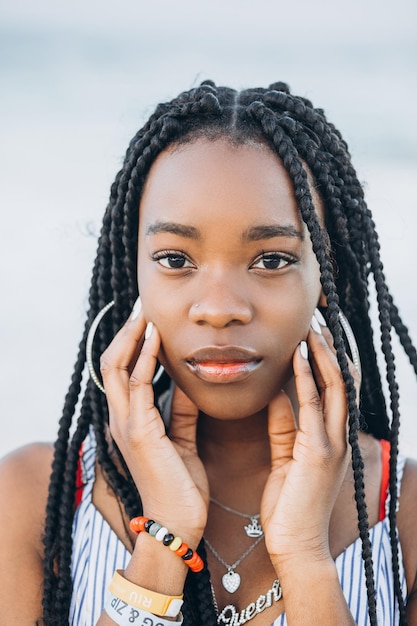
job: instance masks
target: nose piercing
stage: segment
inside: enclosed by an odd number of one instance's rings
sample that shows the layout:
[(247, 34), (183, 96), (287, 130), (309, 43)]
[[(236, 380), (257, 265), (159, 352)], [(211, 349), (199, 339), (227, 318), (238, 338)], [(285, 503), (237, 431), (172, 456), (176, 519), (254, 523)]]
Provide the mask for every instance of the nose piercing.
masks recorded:
[(195, 308), (198, 308), (200, 305), (201, 304), (197, 303), (193, 305)]

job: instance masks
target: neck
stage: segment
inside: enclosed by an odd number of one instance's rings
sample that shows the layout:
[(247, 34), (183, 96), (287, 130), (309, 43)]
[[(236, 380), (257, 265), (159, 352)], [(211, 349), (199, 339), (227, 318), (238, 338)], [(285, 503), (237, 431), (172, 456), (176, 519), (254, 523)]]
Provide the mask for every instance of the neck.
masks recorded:
[[(268, 430), (268, 410), (266, 406), (262, 411), (250, 416), (240, 419), (223, 420), (214, 418), (204, 413), (200, 413), (197, 436), (199, 455), (205, 465), (213, 463), (232, 473), (236, 472), (240, 475), (253, 472), (257, 468), (270, 467), (270, 450)], [(296, 416), (298, 413), (298, 404), (294, 381), (292, 377), (285, 387), (285, 391), (291, 400)]]
[(203, 462), (209, 475), (227, 476), (228, 480), (235, 478), (242, 480), (243, 477), (263, 472), (270, 467), (270, 450), (267, 426), (267, 409), (243, 419), (231, 420), (219, 420), (204, 414), (200, 414), (197, 436), (199, 455)]

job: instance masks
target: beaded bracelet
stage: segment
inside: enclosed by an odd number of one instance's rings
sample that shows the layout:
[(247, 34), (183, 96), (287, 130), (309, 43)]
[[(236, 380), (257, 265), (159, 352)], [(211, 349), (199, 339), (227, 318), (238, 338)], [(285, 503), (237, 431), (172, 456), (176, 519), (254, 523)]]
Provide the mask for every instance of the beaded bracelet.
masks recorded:
[(170, 596), (149, 590), (135, 584), (123, 577), (121, 570), (116, 570), (108, 589), (111, 594), (125, 603), (137, 609), (148, 611), (158, 616), (176, 617), (179, 613), (183, 603), (183, 596)]
[(126, 602), (109, 592), (104, 606), (104, 610), (115, 623), (119, 626), (131, 626), (131, 624), (136, 624), (136, 626), (165, 626), (180, 626), (183, 622), (183, 618), (180, 612), (175, 621), (168, 620), (163, 617), (158, 616), (138, 608)]
[(149, 518), (142, 516), (133, 518), (130, 522), (130, 529), (137, 534), (143, 531), (145, 531), (152, 536), (154, 536), (156, 540), (161, 542), (177, 555), (181, 557), (192, 572), (200, 572), (204, 567), (204, 563), (198, 553), (192, 550), (186, 543), (182, 541), (181, 537), (175, 536), (165, 527), (161, 524)]

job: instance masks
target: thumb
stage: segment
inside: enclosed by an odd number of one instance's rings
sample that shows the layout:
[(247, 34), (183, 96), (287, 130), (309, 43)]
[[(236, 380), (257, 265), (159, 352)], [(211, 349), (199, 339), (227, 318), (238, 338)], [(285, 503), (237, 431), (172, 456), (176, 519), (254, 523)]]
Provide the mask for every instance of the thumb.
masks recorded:
[(171, 420), (169, 434), (171, 440), (183, 445), (187, 444), (195, 449), (196, 445), (196, 437), (197, 423), (199, 412), (197, 407), (179, 387), (175, 385), (171, 408)]
[(271, 462), (272, 468), (278, 467), (282, 465), (292, 458), (297, 429), (295, 417), (291, 401), (285, 392), (282, 389), (279, 394), (270, 402), (268, 409), (268, 429), (271, 451)]

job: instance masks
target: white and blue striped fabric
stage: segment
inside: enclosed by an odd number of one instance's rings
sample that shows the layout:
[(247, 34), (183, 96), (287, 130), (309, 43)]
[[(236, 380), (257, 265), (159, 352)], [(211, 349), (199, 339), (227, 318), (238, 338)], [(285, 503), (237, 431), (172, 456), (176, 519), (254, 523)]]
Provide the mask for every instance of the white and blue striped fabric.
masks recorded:
[(106, 591), (116, 569), (125, 569), (130, 559), (130, 554), (95, 507), (92, 501), (92, 492), (95, 476), (95, 440), (90, 434), (84, 442), (82, 459), (81, 463), (84, 488), (81, 502), (76, 511), (73, 527), (73, 549), (72, 564), (73, 592), (70, 610), (70, 616), (69, 625), (74, 626), (94, 626), (102, 612), (105, 601)]
[[(82, 463), (83, 480), (85, 484), (81, 502), (76, 512), (73, 528), (73, 555), (72, 559), (73, 589), (69, 625), (74, 626), (95, 626), (104, 606), (106, 591), (116, 569), (125, 569), (131, 555), (92, 503), (92, 492), (95, 474), (95, 442), (93, 436), (88, 436), (84, 444)], [(398, 611), (394, 603), (391, 547), (389, 536), (389, 522), (386, 518), (371, 529), (370, 535), (373, 546), (373, 561), (376, 581), (378, 626), (396, 626), (399, 622)], [(365, 626), (369, 625), (367, 598), (361, 551), (361, 541), (358, 539), (345, 550), (335, 561), (342, 589), (357, 626)], [(400, 550), (400, 571), (404, 601), (406, 597), (406, 584), (401, 552)], [(398, 482), (400, 487), (404, 464), (404, 459), (400, 457), (398, 465)], [(283, 613), (274, 622), (273, 626), (287, 626), (286, 617)]]

